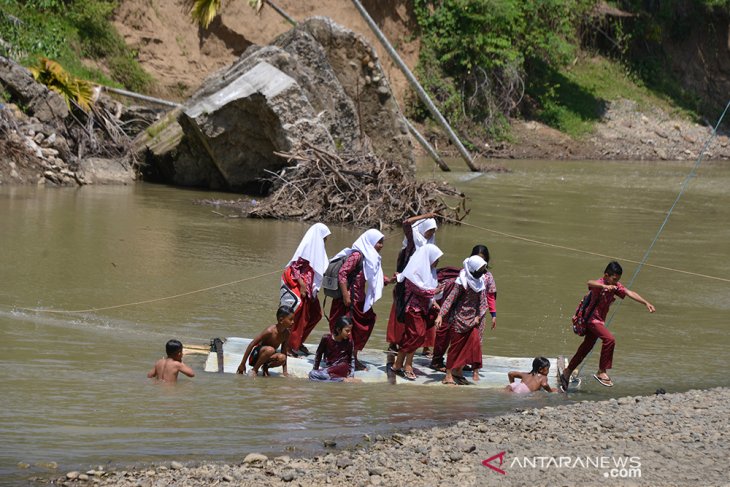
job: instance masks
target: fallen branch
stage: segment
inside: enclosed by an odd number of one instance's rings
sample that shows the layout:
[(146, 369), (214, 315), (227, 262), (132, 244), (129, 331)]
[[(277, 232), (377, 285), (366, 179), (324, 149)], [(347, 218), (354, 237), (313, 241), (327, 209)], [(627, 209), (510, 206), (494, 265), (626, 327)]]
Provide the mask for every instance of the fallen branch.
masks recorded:
[(380, 228), (398, 224), (408, 217), (417, 214), (432, 212), (440, 213), (451, 220), (460, 221), (467, 212), (464, 195), (445, 183), (433, 180), (419, 181), (397, 164), (381, 159), (373, 154), (341, 157), (308, 144), (304, 144), (290, 153), (276, 153), (294, 165), (276, 173), (271, 173), (272, 190), (269, 197), (248, 211), (250, 217), (285, 219), (297, 219)]

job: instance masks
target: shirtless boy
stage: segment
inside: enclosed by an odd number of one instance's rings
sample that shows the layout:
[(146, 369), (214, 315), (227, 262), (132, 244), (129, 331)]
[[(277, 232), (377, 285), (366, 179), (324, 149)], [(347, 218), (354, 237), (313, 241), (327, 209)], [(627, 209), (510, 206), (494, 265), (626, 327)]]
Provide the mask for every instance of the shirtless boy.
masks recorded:
[[(241, 362), (237, 370), (237, 374), (246, 374), (246, 362), (252, 367), (251, 375), (256, 376), (261, 368), (264, 376), (268, 376), (269, 368), (282, 366), (283, 375), (288, 377), (287, 364), (287, 352), (290, 330), (293, 324), (294, 310), (289, 306), (280, 306), (277, 311), (277, 323), (268, 327), (252, 340), (248, 346)], [(283, 349), (280, 353), (276, 350), (283, 345)]]
[(173, 383), (177, 382), (178, 373), (181, 372), (189, 377), (195, 377), (193, 370), (182, 362), (183, 352), (183, 347), (180, 341), (173, 339), (167, 342), (166, 347), (167, 357), (161, 359), (156, 362), (153, 368), (147, 375), (148, 378), (154, 378), (163, 382)]

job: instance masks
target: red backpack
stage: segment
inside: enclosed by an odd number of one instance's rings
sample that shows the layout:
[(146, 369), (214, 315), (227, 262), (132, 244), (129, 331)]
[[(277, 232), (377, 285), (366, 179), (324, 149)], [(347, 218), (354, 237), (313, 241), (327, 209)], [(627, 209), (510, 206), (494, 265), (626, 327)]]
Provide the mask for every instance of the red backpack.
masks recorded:
[(584, 336), (586, 332), (586, 326), (590, 319), (599, 301), (599, 297), (597, 296), (593, 305), (589, 307), (593, 293), (590, 290), (582, 299), (579, 303), (574, 314), (571, 319), (573, 332), (579, 336)]

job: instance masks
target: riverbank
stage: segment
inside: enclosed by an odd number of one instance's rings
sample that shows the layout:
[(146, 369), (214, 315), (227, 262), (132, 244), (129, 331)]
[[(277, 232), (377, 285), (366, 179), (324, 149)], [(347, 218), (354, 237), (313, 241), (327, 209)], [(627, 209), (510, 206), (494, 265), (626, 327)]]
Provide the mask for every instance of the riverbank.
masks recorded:
[(206, 463), (187, 466), (179, 462), (131, 467), (125, 470), (72, 472), (50, 481), (63, 485), (151, 486), (156, 485), (347, 485), (364, 486), (373, 485), (481, 485), (497, 482), (501, 485), (654, 485), (673, 486), (696, 485), (727, 485), (726, 465), (730, 448), (724, 440), (730, 432), (727, 418), (730, 413), (730, 388), (717, 388), (709, 390), (638, 397), (626, 397), (597, 402), (582, 402), (538, 409), (528, 409), (490, 418), (462, 421), (449, 426), (394, 434), (388, 438), (365, 436), (362, 447), (309, 458), (273, 457), (250, 452), (239, 464)]

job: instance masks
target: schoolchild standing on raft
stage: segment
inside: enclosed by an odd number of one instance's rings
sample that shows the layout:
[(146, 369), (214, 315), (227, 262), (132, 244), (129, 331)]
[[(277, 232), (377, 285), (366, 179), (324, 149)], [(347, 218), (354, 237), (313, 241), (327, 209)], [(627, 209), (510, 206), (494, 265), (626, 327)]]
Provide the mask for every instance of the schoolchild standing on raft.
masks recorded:
[(374, 328), (377, 316), (372, 308), (375, 302), (381, 298), (383, 287), (390, 283), (390, 279), (383, 274), (381, 263), (382, 259), (380, 252), (384, 244), (384, 236), (378, 229), (370, 229), (365, 232), (354, 242), (352, 247), (344, 249), (335, 256), (332, 260), (347, 256), (338, 273), (338, 284), (343, 297), (333, 299), (330, 311), (329, 322), (331, 334), (335, 334), (335, 325), (341, 316), (347, 315), (351, 318), (353, 326), (352, 333), (356, 370), (367, 370), (366, 366), (357, 360), (357, 355), (365, 346)]
[(297, 297), (300, 301), (296, 304), (294, 317), (289, 339), (289, 348), (291, 356), (297, 356), (297, 352), (309, 355), (309, 351), (303, 344), (322, 317), (322, 310), (317, 294), (322, 282), (323, 276), (328, 264), (328, 260), (325, 248), (325, 243), (331, 232), (326, 225), (317, 222), (308, 229), (282, 275), (282, 292), (288, 291)]
[[(404, 235), (403, 243), (396, 262), (396, 272), (400, 273), (404, 270), (414, 252), (426, 243), (434, 244), (437, 225), (435, 218), (439, 214), (433, 213), (427, 213), (406, 219), (402, 224)], [(389, 344), (389, 352), (397, 353), (397, 344), (401, 339), (405, 324), (397, 318), (400, 311), (402, 316), (405, 294), (405, 283), (396, 283), (393, 292), (393, 300), (386, 333), (386, 339)]]
[[(434, 327), (436, 332), (433, 356), (430, 367), (434, 370), (445, 372), (447, 371), (444, 357), (450, 344), (453, 330), (451, 320), (447, 320), (438, 327)], [(496, 302), (497, 292), (494, 278), (489, 270), (490, 254), (487, 246), (479, 244), (473, 247), (470, 256), (480, 256), (487, 264), (487, 270), (482, 276), (486, 289), (488, 307), (491, 317), (493, 331), (496, 327)], [(441, 306), (452, 290), (455, 282), (461, 273), (462, 268), (445, 267), (438, 270), (440, 286), (443, 294), (441, 300), (437, 301)], [(482, 368), (481, 352), (475, 369)], [(474, 370), (472, 376), (474, 380), (479, 380), (478, 370)], [(473, 366), (475, 364), (467, 364), (463, 370)], [(440, 277), (454, 275), (453, 269), (457, 270), (454, 277)], [(480, 344), (483, 338), (483, 332), (480, 336)]]
[(615, 338), (604, 324), (610, 306), (615, 300), (617, 296), (622, 299), (627, 296), (644, 305), (650, 313), (655, 313), (655, 307), (637, 293), (626, 288), (619, 282), (622, 275), (622, 268), (617, 261), (611, 261), (605, 269), (603, 278), (596, 280), (588, 280), (587, 285), (591, 293), (591, 297), (588, 309), (592, 309), (590, 316), (585, 316), (586, 330), (583, 341), (560, 377), (561, 389), (567, 392), (571, 374), (585, 358), (592, 349), (599, 337), (602, 341), (598, 372), (592, 376), (603, 386), (612, 387), (614, 384), (606, 371), (612, 367), (612, 361), (615, 344)]
[[(441, 328), (444, 317), (447, 322), (446, 326), (451, 329), (449, 347), (446, 365), (446, 376), (443, 381), (444, 384), (451, 384), (466, 385), (470, 383), (463, 375), (463, 369), (467, 364), (472, 366), (474, 380), (478, 380), (478, 370), (482, 365), (482, 343), (481, 339), (485, 318), (489, 309), (488, 288), (483, 276), (487, 271), (487, 262), (479, 256), (472, 256), (464, 260), (464, 266), (440, 309), (435, 321), (437, 328)], [(493, 321), (493, 328), (497, 322)]]
[(436, 274), (436, 266), (443, 253), (436, 245), (426, 244), (416, 250), (403, 272), (397, 275), (398, 282), (404, 282), (406, 287), (405, 302), (405, 330), (398, 344), (398, 353), (393, 368), (394, 373), (408, 380), (415, 380), (416, 376), (413, 369), (413, 358), (417, 349), (423, 345), (428, 327), (429, 313), (433, 307), (437, 312), (438, 306), (434, 300), (438, 285)]

